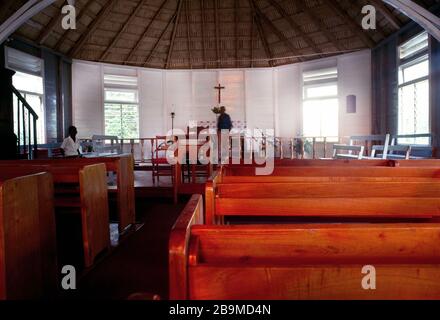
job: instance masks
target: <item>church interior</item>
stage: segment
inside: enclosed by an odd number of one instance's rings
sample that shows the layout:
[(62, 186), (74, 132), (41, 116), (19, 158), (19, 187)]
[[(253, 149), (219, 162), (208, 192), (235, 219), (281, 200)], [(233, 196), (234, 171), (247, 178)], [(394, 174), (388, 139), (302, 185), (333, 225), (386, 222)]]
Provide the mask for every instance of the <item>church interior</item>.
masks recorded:
[(4, 144), (0, 158), (0, 300), (435, 300), (440, 299), (440, 179), (440, 0), (1, 0), (0, 7), (0, 136)]

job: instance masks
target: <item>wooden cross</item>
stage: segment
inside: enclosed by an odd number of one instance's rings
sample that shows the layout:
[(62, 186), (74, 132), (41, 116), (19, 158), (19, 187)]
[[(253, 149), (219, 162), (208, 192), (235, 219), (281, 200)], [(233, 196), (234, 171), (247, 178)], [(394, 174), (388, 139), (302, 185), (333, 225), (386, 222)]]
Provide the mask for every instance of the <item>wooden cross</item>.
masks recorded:
[(221, 90), (224, 90), (225, 88), (226, 87), (220, 85), (220, 84), (217, 86), (213, 88), (217, 90), (218, 90), (218, 103), (221, 104)]

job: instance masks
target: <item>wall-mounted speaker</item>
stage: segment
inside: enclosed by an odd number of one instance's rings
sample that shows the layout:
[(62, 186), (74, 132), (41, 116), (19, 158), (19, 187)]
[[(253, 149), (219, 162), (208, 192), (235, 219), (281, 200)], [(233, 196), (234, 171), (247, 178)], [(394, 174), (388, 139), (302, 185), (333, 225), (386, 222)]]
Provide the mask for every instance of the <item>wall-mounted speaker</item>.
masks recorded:
[(351, 95), (347, 96), (347, 113), (350, 114), (355, 114), (357, 111), (357, 97), (354, 95)]

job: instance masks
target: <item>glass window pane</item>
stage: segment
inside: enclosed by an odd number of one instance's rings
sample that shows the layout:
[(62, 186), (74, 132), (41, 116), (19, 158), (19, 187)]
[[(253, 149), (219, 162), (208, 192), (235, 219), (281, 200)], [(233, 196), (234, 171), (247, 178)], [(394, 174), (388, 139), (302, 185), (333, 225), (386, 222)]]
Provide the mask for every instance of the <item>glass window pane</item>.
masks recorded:
[(417, 79), (425, 77), (429, 75), (429, 60), (425, 60), (421, 62), (407, 67), (401, 67), (400, 78), (399, 80), (400, 84), (416, 80)]
[(106, 88), (105, 93), (105, 101), (109, 101), (109, 102), (113, 101), (122, 102), (133, 103), (137, 103), (138, 101), (138, 96), (136, 91), (115, 90), (107, 90)]
[(429, 44), (429, 41), (427, 32), (424, 32), (411, 39), (402, 45), (401, 44), (400, 51), (400, 59), (404, 59), (416, 54), (422, 51), (427, 49)]
[(303, 108), (303, 134), (307, 137), (338, 137), (339, 131), (338, 98), (332, 99), (314, 100), (304, 101)]
[[(430, 127), (429, 120), (430, 116), (429, 103), (429, 80), (419, 82), (399, 88), (399, 134), (403, 135), (406, 134), (424, 134), (430, 132)], [(417, 144), (421, 143), (425, 144), (427, 139), (416, 139)], [(414, 143), (414, 139), (410, 139), (411, 141), (408, 140), (407, 143)], [(405, 141), (399, 141), (399, 143), (405, 143)]]
[(317, 98), (326, 97), (337, 96), (338, 94), (338, 89), (337, 84), (327, 84), (329, 85), (324, 85), (311, 87), (307, 87), (305, 88), (306, 92), (306, 99), (310, 99)]
[(138, 106), (129, 104), (130, 105), (122, 104), (111, 104), (105, 103), (105, 134), (127, 139), (139, 138), (139, 119)]
[(35, 93), (42, 95), (44, 93), (43, 86), (43, 79), (44, 78), (20, 72), (16, 72), (13, 77), (13, 85), (17, 90)]

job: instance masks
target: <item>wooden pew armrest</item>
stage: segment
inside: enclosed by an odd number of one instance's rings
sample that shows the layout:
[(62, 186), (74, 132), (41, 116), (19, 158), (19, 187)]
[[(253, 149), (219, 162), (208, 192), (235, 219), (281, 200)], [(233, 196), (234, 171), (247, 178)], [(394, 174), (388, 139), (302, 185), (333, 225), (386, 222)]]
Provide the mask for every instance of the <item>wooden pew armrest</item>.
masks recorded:
[(187, 299), (187, 262), (188, 250), (190, 241), (191, 227), (194, 225), (203, 224), (203, 203), (201, 195), (193, 195), (173, 227), (171, 231), (169, 242), (169, 264), (170, 270), (169, 274), (170, 280), (170, 300), (183, 300)]

